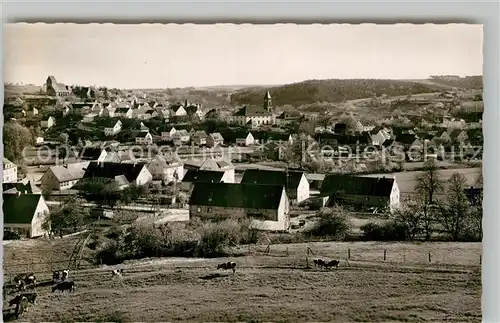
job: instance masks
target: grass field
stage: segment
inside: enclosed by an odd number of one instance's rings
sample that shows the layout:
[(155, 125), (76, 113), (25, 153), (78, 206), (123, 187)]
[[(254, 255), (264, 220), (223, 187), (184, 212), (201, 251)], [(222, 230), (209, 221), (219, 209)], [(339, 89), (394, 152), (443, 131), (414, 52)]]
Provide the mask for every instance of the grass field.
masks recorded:
[[(52, 294), (49, 287), (38, 287), (39, 298), (18, 321), (108, 321), (117, 322), (140, 321), (264, 321), (300, 322), (311, 321), (365, 322), (426, 321), (481, 322), (481, 281), (479, 259), (481, 244), (467, 243), (459, 244), (453, 243), (390, 244), (358, 243), (325, 243), (273, 245), (269, 256), (263, 256), (261, 252), (266, 246), (253, 246), (246, 257), (218, 259), (186, 259), (174, 258), (148, 259), (117, 266), (125, 269), (123, 278), (111, 279), (110, 267), (70, 272), (70, 276), (78, 286), (73, 294)], [(328, 271), (306, 268), (306, 252), (308, 244), (318, 257), (345, 259), (349, 248), (352, 254), (349, 264), (343, 259), (339, 268)], [(229, 272), (217, 272), (215, 264), (229, 260), (237, 262), (238, 268), (235, 275)], [(5, 245), (5, 255), (12, 252), (13, 246)], [(48, 273), (36, 275), (42, 280), (51, 277)], [(429, 264), (427, 255), (430, 251), (434, 260)], [(383, 261), (383, 249), (387, 249), (387, 260)]]

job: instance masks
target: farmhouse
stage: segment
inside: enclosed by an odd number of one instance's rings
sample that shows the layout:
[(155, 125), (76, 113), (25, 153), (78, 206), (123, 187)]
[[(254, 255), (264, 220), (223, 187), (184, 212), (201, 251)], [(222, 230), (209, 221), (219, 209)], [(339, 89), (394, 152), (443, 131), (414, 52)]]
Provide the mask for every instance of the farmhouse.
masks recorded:
[(189, 142), (191, 136), (190, 135), (186, 130), (178, 130), (180, 131), (175, 131), (175, 133), (171, 136), (173, 144), (176, 145), (181, 145), (185, 144)]
[(151, 145), (153, 142), (152, 136), (149, 131), (142, 131), (138, 133), (135, 139), (135, 140), (137, 144), (146, 145)]
[(303, 117), (302, 116), (299, 112), (293, 111), (289, 112), (284, 112), (276, 118), (276, 124), (279, 126), (283, 126), (297, 121), (301, 119)]
[(71, 189), (79, 180), (83, 178), (84, 174), (84, 168), (88, 166), (89, 162), (84, 162), (80, 163), (76, 163), (64, 165), (51, 166), (44, 174), (40, 179), (41, 185), (42, 190), (64, 190)]
[(49, 76), (46, 81), (46, 94), (50, 96), (63, 97), (71, 95), (71, 91), (68, 86), (62, 83), (58, 83), (55, 78), (54, 76)]
[(173, 135), (177, 130), (173, 127), (168, 131), (162, 132), (161, 131), (161, 135), (162, 141), (167, 141), (171, 140)]
[(167, 182), (177, 182), (183, 179), (184, 173), (184, 168), (183, 164), (181, 160), (176, 154), (173, 153), (168, 155), (156, 155), (147, 166), (148, 169), (152, 176), (153, 180), (163, 180)]
[(395, 178), (377, 177), (364, 177), (335, 174), (328, 174), (325, 178), (321, 187), (321, 196), (329, 196), (328, 204), (331, 205), (338, 203), (358, 206), (373, 207), (389, 207), (391, 213), (399, 206), (400, 200), (400, 192), (397, 184)]
[(202, 112), (201, 105), (199, 104), (190, 104), (185, 107), (185, 110), (188, 117), (195, 118), (200, 120), (203, 119), (204, 115), (203, 110)]
[(272, 124), (273, 115), (272, 117), (272, 113), (261, 107), (251, 106), (245, 106), (239, 110), (234, 114), (232, 118), (235, 123), (241, 126), (244, 126), (248, 124), (252, 125), (253, 127), (261, 125), (267, 125)]
[(185, 109), (182, 105), (183, 104), (177, 104), (170, 107), (171, 112), (170, 115), (172, 117), (183, 117), (187, 115), (187, 113)]
[(16, 231), (22, 236), (27, 238), (31, 238), (43, 236), (47, 234), (47, 232), (41, 228), (46, 218), (49, 214), (49, 209), (42, 195), (40, 194), (19, 194), (3, 194), (3, 204), (4, 228)]
[(209, 147), (215, 147), (223, 145), (224, 140), (221, 134), (219, 133), (213, 133), (209, 134), (206, 140), (206, 145)]
[(196, 183), (189, 200), (190, 210), (190, 217), (196, 217), (210, 219), (215, 219), (238, 218), (243, 219), (247, 218), (251, 220), (251, 227), (262, 230), (277, 231), (288, 231), (290, 227), (289, 208), (289, 204), (284, 187), (276, 185), (238, 184), (224, 183), (205, 183)]
[(278, 171), (254, 169), (248, 169), (244, 172), (241, 183), (246, 184), (276, 185), (285, 187), (287, 196), (294, 202), (299, 203), (309, 198), (310, 194), (309, 189), (309, 183), (306, 178), (304, 172), (298, 171)]
[(11, 161), (4, 157), (3, 160), (3, 183), (8, 183), (17, 182), (18, 176), (18, 169), (17, 165), (11, 162)]
[(107, 119), (104, 124), (104, 134), (107, 136), (113, 136), (117, 134), (121, 131), (122, 127), (122, 122), (119, 120), (111, 119)]
[(83, 177), (84, 180), (97, 179), (109, 179), (117, 181), (118, 185), (124, 187), (133, 184), (140, 186), (147, 184), (153, 179), (145, 164), (129, 163), (109, 163), (91, 162), (85, 170), (85, 173)]

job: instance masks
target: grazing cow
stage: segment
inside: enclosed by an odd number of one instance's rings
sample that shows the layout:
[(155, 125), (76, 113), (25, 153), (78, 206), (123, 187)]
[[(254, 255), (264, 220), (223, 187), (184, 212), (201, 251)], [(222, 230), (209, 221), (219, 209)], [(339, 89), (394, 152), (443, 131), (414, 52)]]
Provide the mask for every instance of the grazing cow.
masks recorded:
[(15, 312), (16, 316), (18, 316), (26, 311), (27, 311), (28, 300), (26, 296), (21, 296), (20, 294), (17, 298), (16, 296), (16, 305)]
[(123, 273), (123, 269), (115, 269), (113, 270), (112, 271), (112, 277), (114, 278), (115, 276), (119, 276), (121, 277)]
[(321, 267), (325, 266), (325, 262), (326, 263), (324, 260), (320, 259), (317, 259), (313, 260), (313, 261), (315, 265), (315, 267)]
[(28, 274), (24, 280), (26, 284), (27, 285), (32, 285), (36, 284), (36, 278), (34, 274), (35, 273), (32, 273)]
[(57, 271), (57, 270), (53, 272), (53, 281), (61, 280), (60, 279), (61, 275), (60, 271)]
[(33, 292), (29, 293), (23, 293), (19, 296), (24, 297), (26, 297), (28, 301), (29, 302), (35, 305), (36, 305), (37, 292)]
[(65, 281), (69, 278), (69, 270), (65, 269), (67, 270), (63, 270), (62, 273), (62, 280)]
[(217, 270), (220, 269), (229, 270), (227, 269), (232, 269), (234, 275), (236, 268), (236, 263), (234, 262), (228, 262), (226, 263), (222, 263), (217, 266)]
[(75, 290), (75, 283), (72, 281), (63, 281), (52, 288), (52, 292), (56, 292), (54, 291), (59, 290), (62, 292), (68, 290), (68, 292), (71, 292)]
[(324, 264), (325, 268), (329, 268), (334, 267), (338, 268), (340, 262), (337, 260), (333, 260), (327, 263)]

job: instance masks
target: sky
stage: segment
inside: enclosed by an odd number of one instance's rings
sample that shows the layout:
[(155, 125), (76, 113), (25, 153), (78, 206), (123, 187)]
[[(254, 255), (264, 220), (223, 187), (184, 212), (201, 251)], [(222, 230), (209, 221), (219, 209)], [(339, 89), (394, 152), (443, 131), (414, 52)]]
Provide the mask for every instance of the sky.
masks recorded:
[(4, 82), (43, 85), (48, 75), (54, 75), (59, 83), (104, 86), (112, 88), (169, 88), (195, 86), (236, 85), (267, 85), (293, 83), (313, 79), (381, 78), (386, 79), (424, 79), (431, 75), (483, 75), (483, 25), (449, 24), (438, 25), (430, 24), (417, 25), (407, 24), (385, 25), (366, 24), (356, 25), (342, 24), (322, 25), (318, 24), (308, 25), (282, 24), (273, 25), (231, 24), (200, 25), (188, 24), (149, 24), (127, 25), (101, 24), (4, 24)]

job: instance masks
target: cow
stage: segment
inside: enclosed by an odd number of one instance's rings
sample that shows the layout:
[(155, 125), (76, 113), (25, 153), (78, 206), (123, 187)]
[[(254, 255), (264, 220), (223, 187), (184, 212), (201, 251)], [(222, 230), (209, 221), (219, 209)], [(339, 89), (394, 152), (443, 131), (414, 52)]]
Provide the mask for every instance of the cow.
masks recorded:
[(72, 281), (63, 281), (52, 288), (52, 292), (56, 292), (54, 291), (59, 290), (62, 292), (68, 290), (68, 292), (71, 292), (75, 290), (75, 283)]
[(119, 276), (121, 277), (123, 273), (123, 269), (115, 269), (113, 270), (112, 271), (112, 277), (114, 278), (115, 276)]
[(335, 267), (338, 268), (340, 262), (337, 260), (333, 260), (329, 262), (324, 264), (324, 267), (327, 268)]
[(27, 311), (28, 300), (29, 299), (25, 296), (18, 295), (15, 299), (16, 308), (15, 309), (15, 313), (17, 317), (20, 317), (18, 316), (26, 311)]
[(59, 272), (61, 271), (57, 271), (57, 270), (53, 272), (53, 281), (57, 281), (60, 280), (61, 273)]
[(25, 297), (26, 297), (28, 301), (29, 302), (35, 305), (36, 305), (37, 293), (38, 292), (32, 292), (28, 293), (23, 293), (18, 296)]
[(313, 260), (313, 261), (315, 265), (315, 267), (324, 267), (326, 263), (324, 260), (320, 259), (317, 259)]
[(35, 285), (36, 283), (36, 275), (35, 277), (34, 273), (31, 273), (27, 275), (24, 280), (27, 286), (28, 285)]
[(62, 278), (61, 276), (62, 281), (66, 281), (69, 277), (69, 270), (65, 269), (67, 270), (62, 270)]
[(236, 268), (236, 263), (234, 262), (226, 262), (228, 263), (224, 263), (218, 264), (217, 269), (217, 270), (222, 269), (226, 270), (231, 269), (232, 269), (234, 275)]

